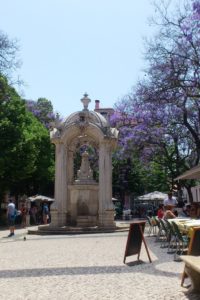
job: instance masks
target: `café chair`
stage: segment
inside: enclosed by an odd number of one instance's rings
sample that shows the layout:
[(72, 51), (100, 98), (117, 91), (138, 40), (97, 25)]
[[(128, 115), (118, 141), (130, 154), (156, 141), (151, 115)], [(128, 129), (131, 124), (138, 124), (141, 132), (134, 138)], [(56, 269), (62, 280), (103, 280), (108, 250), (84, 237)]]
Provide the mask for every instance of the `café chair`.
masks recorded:
[(162, 226), (161, 228), (160, 220), (157, 216), (153, 216), (152, 218), (154, 221), (154, 222), (156, 225), (158, 229), (157, 236), (156, 234), (156, 239), (155, 241), (157, 242), (161, 240), (162, 240), (164, 234), (163, 233)]
[(169, 240), (168, 249), (167, 253), (172, 254), (170, 253), (175, 253), (177, 248), (177, 240), (176, 233), (174, 229), (174, 228), (170, 222), (166, 219), (165, 222), (167, 228), (169, 232)]
[(175, 232), (176, 236), (176, 240), (177, 244), (176, 251), (174, 255), (174, 260), (177, 260), (177, 255), (181, 255), (185, 253), (184, 252), (188, 251), (188, 249), (189, 239), (187, 235), (182, 234), (177, 224), (173, 221), (171, 222)]
[(156, 228), (157, 226), (154, 220), (148, 216), (147, 215), (147, 220), (149, 227), (148, 235), (150, 236), (152, 232), (153, 235), (157, 234), (156, 233)]
[(160, 247), (163, 248), (169, 247), (170, 239), (171, 239), (171, 235), (169, 230), (167, 226), (165, 221), (162, 219), (160, 219), (160, 224), (162, 229), (163, 235), (163, 237), (162, 242)]

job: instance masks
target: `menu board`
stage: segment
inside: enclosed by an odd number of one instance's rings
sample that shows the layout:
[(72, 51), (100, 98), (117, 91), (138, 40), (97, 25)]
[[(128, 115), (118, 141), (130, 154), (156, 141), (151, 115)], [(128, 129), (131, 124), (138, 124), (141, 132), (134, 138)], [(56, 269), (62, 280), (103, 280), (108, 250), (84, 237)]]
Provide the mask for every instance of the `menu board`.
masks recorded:
[(126, 257), (129, 256), (137, 254), (138, 256), (138, 261), (139, 259), (141, 250), (142, 242), (144, 243), (147, 253), (150, 263), (151, 261), (151, 260), (144, 236), (144, 230), (146, 221), (135, 221), (130, 224), (128, 236), (126, 246), (124, 257), (124, 261), (123, 261), (125, 264)]

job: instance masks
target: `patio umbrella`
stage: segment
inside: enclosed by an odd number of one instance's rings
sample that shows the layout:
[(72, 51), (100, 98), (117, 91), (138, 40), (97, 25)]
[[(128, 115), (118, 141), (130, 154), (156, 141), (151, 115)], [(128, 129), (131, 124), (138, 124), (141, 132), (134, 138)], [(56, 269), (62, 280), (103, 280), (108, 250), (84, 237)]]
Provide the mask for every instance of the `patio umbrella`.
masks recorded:
[(28, 198), (31, 202), (37, 201), (44, 202), (53, 202), (56, 200), (54, 199), (46, 196), (40, 195), (35, 195), (37, 196), (32, 196)]
[(168, 195), (166, 193), (158, 192), (160, 191), (156, 191), (149, 193), (138, 197), (138, 200), (144, 200), (142, 201), (146, 200), (144, 201), (148, 200), (146, 201), (151, 200), (165, 200), (163, 199), (167, 198)]
[(112, 200), (113, 202), (120, 201), (119, 199), (112, 197)]

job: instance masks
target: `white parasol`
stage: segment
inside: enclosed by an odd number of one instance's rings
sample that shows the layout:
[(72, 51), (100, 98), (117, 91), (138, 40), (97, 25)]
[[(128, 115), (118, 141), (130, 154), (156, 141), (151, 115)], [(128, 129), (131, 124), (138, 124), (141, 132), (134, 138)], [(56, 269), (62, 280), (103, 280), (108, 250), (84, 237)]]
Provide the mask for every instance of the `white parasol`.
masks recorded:
[(46, 196), (40, 195), (35, 195), (37, 196), (32, 196), (28, 198), (31, 202), (37, 201), (44, 202), (53, 202), (56, 200), (54, 199)]
[(138, 200), (148, 201), (149, 200), (163, 200), (169, 196), (165, 193), (159, 192), (160, 191), (155, 191), (150, 193), (149, 193), (138, 197)]

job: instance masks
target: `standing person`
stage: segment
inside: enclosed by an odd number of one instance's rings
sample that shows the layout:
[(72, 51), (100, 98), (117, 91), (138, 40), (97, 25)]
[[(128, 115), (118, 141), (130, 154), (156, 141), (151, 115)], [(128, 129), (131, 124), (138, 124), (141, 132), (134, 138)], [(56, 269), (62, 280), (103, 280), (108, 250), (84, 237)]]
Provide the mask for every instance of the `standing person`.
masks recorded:
[(38, 219), (38, 210), (37, 206), (33, 206), (32, 209), (32, 217), (34, 224), (34, 225), (38, 225), (39, 224)]
[(47, 224), (47, 222), (49, 214), (49, 208), (47, 203), (44, 203), (43, 208), (43, 212), (42, 210), (43, 216), (43, 224)]
[(175, 218), (177, 215), (177, 211), (173, 209), (177, 206), (178, 203), (175, 197), (174, 198), (172, 192), (169, 192), (168, 195), (168, 197), (164, 199), (164, 203), (163, 201), (165, 211), (164, 215), (164, 219), (173, 218)]
[(164, 202), (163, 202), (165, 209), (173, 210), (177, 205), (178, 203), (175, 197), (174, 198), (172, 192), (169, 192), (168, 195), (168, 197), (164, 199)]
[(9, 228), (10, 230), (10, 234), (7, 236), (10, 237), (14, 236), (15, 224), (16, 210), (15, 205), (12, 200), (13, 199), (9, 199), (9, 203), (7, 209), (7, 216)]
[(22, 227), (25, 228), (26, 226), (27, 211), (27, 209), (24, 203), (23, 203), (21, 207), (21, 211), (22, 223)]

